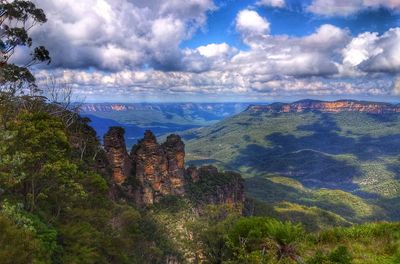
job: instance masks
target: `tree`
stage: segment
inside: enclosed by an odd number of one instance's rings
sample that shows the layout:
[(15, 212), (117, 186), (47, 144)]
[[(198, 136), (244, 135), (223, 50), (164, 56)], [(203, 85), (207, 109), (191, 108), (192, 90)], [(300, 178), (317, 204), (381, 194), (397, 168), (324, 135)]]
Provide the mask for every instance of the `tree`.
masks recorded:
[(188, 242), (191, 249), (195, 254), (194, 258), (200, 262), (204, 260), (204, 263), (222, 263), (228, 259), (229, 257), (228, 247), (226, 245), (225, 237), (231, 227), (239, 217), (239, 213), (229, 206), (221, 205), (220, 206), (214, 205), (209, 205), (204, 208), (201, 216), (194, 222), (189, 224), (188, 228), (191, 234), (191, 238)]
[(28, 113), (20, 114), (11, 124), (9, 130), (9, 136), (7, 141), (5, 141), (6, 146), (1, 149), (0, 170), (0, 187), (7, 191), (11, 194), (22, 195), (25, 209), (30, 212), (35, 212), (38, 204), (42, 205), (40, 209), (49, 211), (53, 216), (57, 216), (64, 205), (78, 197), (84, 196), (85, 192), (80, 182), (84, 175), (70, 159), (70, 148), (67, 136), (65, 132), (63, 123), (57, 118), (53, 117), (46, 113)]
[(40, 87), (41, 93), (46, 99), (46, 101), (48, 104), (47, 110), (52, 115), (60, 117), (64, 124), (69, 127), (76, 123), (79, 118), (79, 113), (82, 103), (78, 103), (80, 98), (74, 96), (73, 91), (73, 86), (69, 84), (66, 80), (57, 78), (53, 75), (51, 75), (46, 78), (44, 85)]
[(40, 258), (47, 253), (45, 251), (40, 245), (42, 244), (35, 238), (34, 232), (17, 226), (11, 220), (7, 218), (4, 214), (0, 213), (0, 263), (6, 264), (25, 263), (49, 263), (48, 258)]
[[(7, 0), (0, 0), (0, 62), (0, 90), (11, 94), (12, 95), (24, 93), (24, 88), (29, 88), (30, 92), (36, 92), (35, 78), (28, 68), (34, 65), (43, 62), (51, 63), (50, 54), (44, 46), (32, 47), (33, 41), (28, 33), (31, 28), (38, 24), (46, 23), (47, 19), (43, 10), (36, 7), (31, 1), (17, 0), (13, 1)], [(30, 59), (23, 65), (17, 65), (13, 63), (9, 63), (14, 54), (18, 46), (24, 46), (31, 49)]]

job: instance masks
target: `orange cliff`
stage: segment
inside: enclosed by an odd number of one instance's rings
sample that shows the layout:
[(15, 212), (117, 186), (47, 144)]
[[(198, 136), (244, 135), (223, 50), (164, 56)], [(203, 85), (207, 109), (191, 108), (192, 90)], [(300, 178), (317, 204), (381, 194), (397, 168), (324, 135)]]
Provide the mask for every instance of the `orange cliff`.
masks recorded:
[(328, 113), (351, 112), (358, 112), (374, 114), (383, 114), (400, 113), (400, 106), (388, 103), (370, 102), (359, 101), (351, 100), (325, 101), (309, 100), (304, 100), (295, 102), (291, 103), (275, 103), (268, 105), (253, 105), (248, 107), (247, 111), (252, 112), (271, 112), (275, 113), (310, 112), (323, 112)]
[[(113, 186), (112, 193), (119, 193), (112, 196), (116, 198), (118, 197), (132, 201), (139, 205), (150, 205), (159, 202), (163, 197), (171, 195), (180, 196), (190, 196), (186, 190), (201, 180), (203, 175), (212, 173), (212, 177), (217, 177), (221, 176), (217, 169), (210, 167), (185, 169), (185, 146), (179, 135), (169, 135), (163, 144), (159, 144), (151, 131), (146, 131), (143, 139), (139, 140), (137, 144), (133, 146), (129, 155), (127, 152), (124, 137), (124, 129), (117, 127), (111, 127), (104, 137), (104, 147), (107, 154), (108, 161), (111, 166)], [(243, 203), (244, 199), (244, 192), (243, 181), (239, 175), (234, 175), (231, 180), (216, 188), (214, 193), (209, 193), (205, 194), (204, 200), (209, 203), (218, 204), (228, 204), (239, 205)]]

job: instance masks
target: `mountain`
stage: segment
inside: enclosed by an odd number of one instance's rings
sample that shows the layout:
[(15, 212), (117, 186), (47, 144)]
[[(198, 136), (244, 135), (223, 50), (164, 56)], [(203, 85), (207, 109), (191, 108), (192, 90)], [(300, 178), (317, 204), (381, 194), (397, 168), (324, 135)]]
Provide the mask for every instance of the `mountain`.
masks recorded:
[(313, 111), (316, 112), (327, 113), (350, 112), (356, 112), (374, 114), (400, 113), (400, 106), (387, 103), (377, 102), (373, 102), (350, 100), (341, 100), (330, 102), (306, 99), (292, 103), (275, 103), (268, 105), (251, 105), (247, 110), (254, 113), (261, 112), (288, 113), (293, 113), (295, 112), (300, 113)]
[[(43, 263), (165, 263), (173, 264), (194, 263), (316, 263), (399, 263), (400, 257), (400, 224), (383, 222), (350, 225), (360, 219), (367, 219), (383, 208), (371, 199), (365, 199), (345, 191), (316, 189), (290, 178), (276, 175), (248, 179), (247, 189), (253, 188), (252, 197), (244, 193), (244, 179), (236, 172), (219, 170), (213, 166), (188, 166), (186, 148), (182, 138), (176, 134), (170, 135), (161, 144), (150, 130), (128, 152), (124, 136), (124, 128), (112, 126), (107, 132), (101, 145), (93, 128), (88, 125), (88, 120), (55, 105), (48, 104), (40, 97), (24, 96), (1, 101), (0, 116), (6, 122), (0, 123), (0, 235), (0, 263), (8, 264)], [(221, 147), (210, 141), (203, 146), (214, 150)], [(398, 207), (393, 206), (391, 211), (396, 212)]]
[(95, 129), (101, 139), (110, 126), (121, 126), (126, 130), (127, 146), (130, 147), (141, 137), (146, 130), (150, 129), (158, 136), (165, 135), (172, 132), (181, 131), (208, 125), (213, 124), (225, 118), (238, 113), (246, 109), (250, 103), (136, 103), (132, 104), (114, 103), (88, 103), (81, 106), (81, 115), (88, 117), (92, 120), (91, 124)]
[[(124, 136), (124, 130), (120, 127), (111, 127), (104, 137), (104, 148), (106, 152), (107, 159), (111, 169), (111, 175), (113, 186), (112, 192), (115, 199), (123, 198), (140, 206), (148, 206), (159, 202), (164, 198), (169, 196), (186, 197), (192, 197), (196, 202), (205, 201), (209, 204), (229, 204), (242, 209), (244, 200), (243, 185), (243, 180), (239, 174), (226, 172), (222, 173), (212, 166), (198, 168), (192, 167), (185, 169), (185, 146), (180, 137), (173, 134), (169, 135), (164, 143), (159, 144), (153, 133), (149, 130), (145, 132), (144, 136), (137, 144), (133, 146), (130, 153), (127, 152)], [(212, 181), (209, 176), (221, 178), (219, 181)], [(207, 187), (198, 194), (196, 190), (202, 187)], [(209, 185), (203, 186), (206, 182)]]
[(116, 126), (121, 127), (125, 130), (125, 134), (126, 142), (128, 148), (132, 147), (142, 137), (146, 130), (151, 130), (158, 136), (165, 135), (172, 132), (179, 131), (183, 131), (194, 128), (200, 127), (201, 126), (188, 124), (186, 125), (182, 124), (164, 123), (153, 124), (152, 126), (142, 126), (131, 124), (120, 123), (112, 119), (104, 118), (96, 116), (98, 115), (88, 114), (82, 113), (81, 115), (90, 119), (91, 120), (90, 124), (95, 130), (101, 140), (110, 127)]
[[(345, 100), (331, 102), (303, 100), (292, 103), (276, 103), (269, 105), (251, 105), (243, 112), (209, 127), (190, 130), (182, 134), (187, 146), (188, 160), (193, 164), (213, 164), (219, 167), (240, 172), (246, 179), (246, 189), (247, 195), (262, 201), (274, 204), (277, 209), (290, 213), (296, 210), (305, 215), (310, 214), (310, 208), (314, 206), (352, 222), (358, 222), (373, 219), (400, 219), (400, 215), (394, 208), (400, 207), (400, 114), (400, 106), (386, 103)], [(284, 202), (294, 203), (288, 209)], [(301, 210), (295, 204), (303, 206)]]

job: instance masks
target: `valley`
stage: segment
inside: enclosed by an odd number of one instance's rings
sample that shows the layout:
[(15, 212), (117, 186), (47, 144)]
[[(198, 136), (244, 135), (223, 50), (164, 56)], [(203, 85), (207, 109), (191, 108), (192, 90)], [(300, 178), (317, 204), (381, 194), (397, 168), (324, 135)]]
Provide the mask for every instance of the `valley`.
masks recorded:
[(379, 103), (344, 101), (334, 103), (307, 100), (289, 104), (275, 104), (263, 106), (250, 106), (246, 111), (206, 128), (193, 129), (182, 134), (186, 144), (189, 163), (198, 165), (213, 164), (220, 168), (240, 172), (246, 179), (246, 192), (248, 196), (272, 204), (279, 210), (284, 202), (292, 202), (291, 207), (286, 212), (299, 211), (297, 205), (304, 206), (300, 213), (306, 217), (313, 206), (352, 222), (360, 222), (377, 219), (398, 220), (400, 216), (394, 208), (399, 207), (400, 185), (399, 179), (400, 165), (400, 118), (397, 113), (400, 107), (394, 105)]
[(0, 264), (400, 264), (400, 8), (400, 0), (307, 0), (249, 0), (245, 1), (183, 0), (122, 1), (100, 0), (75, 1), (21, 0), (0, 0)]
[(263, 203), (268, 204), (268, 210), (260, 209), (259, 214), (265, 214), (288, 220), (296, 219), (302, 222), (308, 222), (311, 229), (319, 229), (325, 226), (345, 225), (376, 220), (399, 220), (400, 215), (395, 208), (400, 205), (400, 127), (399, 106), (386, 103), (345, 100), (330, 102), (310, 100), (302, 100), (291, 104), (279, 103), (256, 105), (237, 103), (213, 104), (87, 104), (82, 107), (82, 114), (91, 119), (100, 140), (111, 125), (124, 127), (126, 144), (128, 150), (141, 138), (145, 130), (150, 129), (162, 140), (166, 139), (165, 135), (172, 132), (181, 135), (186, 145), (186, 158), (189, 165), (213, 165), (221, 169), (239, 172), (245, 178), (246, 194), (258, 206)]
[(101, 140), (110, 126), (120, 126), (124, 128), (126, 132), (127, 146), (130, 147), (138, 141), (146, 130), (150, 129), (158, 136), (165, 135), (172, 132), (178, 132), (213, 124), (225, 118), (241, 112), (249, 106), (249, 103), (135, 103), (130, 104), (112, 103), (85, 103), (80, 108), (81, 115), (91, 119), (91, 124), (96, 130)]

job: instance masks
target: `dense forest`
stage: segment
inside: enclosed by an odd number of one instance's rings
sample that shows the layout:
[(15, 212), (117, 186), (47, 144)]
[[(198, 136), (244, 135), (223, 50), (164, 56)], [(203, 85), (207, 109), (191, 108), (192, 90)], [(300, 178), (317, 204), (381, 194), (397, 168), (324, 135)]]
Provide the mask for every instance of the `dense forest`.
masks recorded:
[[(311, 232), (305, 229), (301, 223), (283, 222), (270, 217), (260, 216), (269, 209), (260, 206), (255, 210), (248, 210), (248, 202), (238, 208), (222, 204), (208, 204), (202, 200), (202, 193), (212, 192), (221, 182), (219, 177), (230, 177), (230, 172), (200, 175), (201, 181), (196, 185), (191, 185), (188, 197), (166, 196), (154, 205), (140, 206), (127, 199), (116, 199), (111, 193), (113, 186), (104, 151), (95, 132), (88, 124), (89, 120), (81, 117), (69, 103), (70, 92), (61, 85), (54, 84), (52, 91), (38, 85), (29, 68), (38, 63), (50, 63), (50, 53), (43, 47), (33, 47), (33, 40), (28, 36), (29, 28), (47, 22), (44, 12), (29, 1), (1, 1), (0, 14), (1, 38), (0, 47), (2, 51), (0, 70), (0, 264), (37, 263), (264, 263), (400, 263), (400, 224), (383, 222), (328, 229)], [(17, 45), (32, 48), (31, 58), (26, 65), (14, 65), (11, 59)]]

